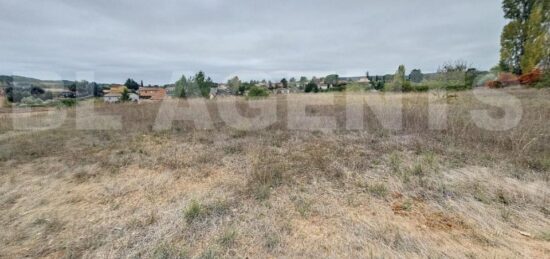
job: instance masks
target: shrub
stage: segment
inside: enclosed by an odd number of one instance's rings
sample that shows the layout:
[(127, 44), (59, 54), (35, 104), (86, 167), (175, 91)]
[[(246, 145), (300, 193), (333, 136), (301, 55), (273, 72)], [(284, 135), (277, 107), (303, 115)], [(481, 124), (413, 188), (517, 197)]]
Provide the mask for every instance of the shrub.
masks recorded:
[(417, 92), (425, 92), (429, 90), (430, 89), (429, 86), (425, 85), (416, 85), (418, 86), (414, 86), (414, 90)]
[(486, 86), (489, 88), (494, 89), (503, 88), (503, 84), (500, 81), (496, 80), (491, 80), (487, 82), (486, 81)]
[(373, 195), (377, 197), (382, 198), (386, 197), (388, 193), (388, 190), (385, 184), (381, 183), (374, 183), (376, 184), (369, 185), (367, 188), (368, 191)]
[(189, 257), (186, 250), (184, 249), (179, 250), (175, 247), (171, 245), (164, 243), (157, 246), (153, 252), (152, 258), (159, 259), (180, 259), (189, 258)]
[(312, 92), (316, 93), (319, 92), (319, 89), (316, 83), (312, 82), (311, 82), (307, 84), (304, 91), (307, 93), (311, 93)]
[(215, 249), (211, 248), (207, 248), (199, 257), (196, 258), (203, 259), (212, 259), (219, 258), (218, 253)]
[(363, 84), (357, 83), (352, 83), (348, 85), (347, 84), (346, 91), (349, 92), (361, 92), (365, 90), (366, 88)]
[(62, 99), (60, 102), (61, 106), (67, 107), (71, 107), (76, 106), (77, 102), (76, 100), (72, 99)]
[(189, 206), (185, 211), (184, 216), (187, 222), (190, 223), (194, 221), (196, 219), (201, 215), (203, 210), (201, 204), (195, 200), (192, 200), (190, 205)]
[(541, 75), (539, 80), (534, 85), (535, 87), (540, 89), (541, 88), (545, 88), (550, 87), (550, 71), (548, 70)]
[(247, 96), (250, 98), (260, 98), (269, 96), (269, 94), (268, 90), (262, 87), (254, 86), (250, 88), (250, 89)]
[(204, 220), (210, 217), (219, 217), (224, 215), (228, 213), (231, 205), (224, 200), (220, 200), (204, 205), (199, 202), (195, 200), (192, 200), (189, 205), (184, 211), (184, 218), (188, 224), (198, 221)]
[(233, 245), (234, 245), (236, 237), (237, 237), (237, 232), (235, 229), (231, 228), (224, 231), (218, 241), (220, 244), (221, 245), (225, 247), (230, 247)]
[(21, 99), (21, 103), (30, 106), (38, 106), (43, 104), (43, 101), (41, 99), (33, 97), (34, 96), (31, 96), (27, 97), (23, 97), (25, 98)]

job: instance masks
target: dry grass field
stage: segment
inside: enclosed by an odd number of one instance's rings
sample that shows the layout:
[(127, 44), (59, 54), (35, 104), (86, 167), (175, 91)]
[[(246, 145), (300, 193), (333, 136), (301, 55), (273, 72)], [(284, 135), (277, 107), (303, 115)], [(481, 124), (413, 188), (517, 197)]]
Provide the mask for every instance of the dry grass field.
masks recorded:
[[(246, 105), (276, 105), (277, 122), (265, 129), (250, 131), (228, 127), (221, 117), (219, 107), (233, 104), (225, 99), (207, 101), (206, 105), (213, 124), (213, 129), (194, 129), (192, 122), (176, 122), (170, 130), (152, 131), (161, 104), (137, 104), (97, 105), (95, 113), (121, 116), (122, 130), (76, 130), (75, 108), (50, 112), (67, 114), (62, 127), (43, 131), (15, 131), (12, 121), (14, 116), (9, 108), (3, 108), (0, 116), (0, 258), (42, 257), (49, 258), (226, 258), (328, 258), (340, 257), (395, 258), (550, 258), (550, 90), (517, 90), (507, 91), (521, 102), (522, 116), (519, 125), (507, 131), (491, 131), (479, 128), (469, 115), (472, 110), (489, 109), (494, 117), (502, 116), (503, 110), (481, 103), (472, 92), (461, 92), (450, 98), (429, 93), (389, 94), (380, 100), (369, 93), (358, 95), (372, 101), (369, 106), (361, 106), (361, 102), (346, 100), (344, 95), (289, 95), (254, 101), (238, 100), (238, 108), (244, 114), (255, 115)], [(290, 111), (305, 100), (318, 104), (307, 107), (307, 116), (333, 115), (335, 130), (297, 130), (288, 128), (289, 121), (308, 129), (331, 124), (321, 121), (316, 125), (300, 125), (304, 120)], [(430, 130), (428, 101), (435, 98), (436, 103), (448, 105), (447, 127), (443, 130)], [(359, 106), (365, 117), (365, 130), (346, 130), (345, 125), (356, 118), (346, 118), (346, 106)], [(398, 107), (402, 110), (402, 129), (384, 129), (384, 123)], [(509, 100), (495, 94), (489, 98), (505, 102)], [(48, 112), (40, 111), (32, 120), (47, 116)], [(402, 108), (396, 100), (402, 98)]]

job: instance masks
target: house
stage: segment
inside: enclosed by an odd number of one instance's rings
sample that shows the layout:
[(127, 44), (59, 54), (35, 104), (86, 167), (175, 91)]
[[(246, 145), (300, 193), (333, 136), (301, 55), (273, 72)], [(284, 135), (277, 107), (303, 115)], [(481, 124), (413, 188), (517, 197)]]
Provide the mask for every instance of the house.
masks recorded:
[(144, 100), (153, 101), (160, 101), (164, 99), (167, 95), (167, 93), (166, 89), (158, 87), (143, 87), (139, 89), (139, 98), (142, 102)]
[(368, 77), (361, 77), (356, 81), (359, 83), (363, 83), (367, 84), (371, 82), (370, 81)]
[(139, 102), (139, 95), (135, 93), (129, 93), (128, 96), (130, 101), (133, 102)]
[(209, 99), (213, 99), (215, 98), (217, 94), (217, 90), (219, 89), (215, 88), (210, 88)]
[(270, 85), (266, 82), (259, 82), (261, 83), (257, 83), (256, 86), (259, 87), (268, 88), (269, 86)]
[(169, 87), (165, 87), (166, 91), (166, 94), (169, 96), (174, 96), (176, 92), (176, 87), (174, 86), (167, 86)]
[(280, 83), (276, 83), (273, 85), (275, 89), (277, 89), (284, 88), (284, 84), (279, 82)]
[(61, 98), (75, 98), (77, 97), (75, 92), (69, 91), (64, 91), (60, 93), (59, 93), (58, 97)]
[(228, 90), (229, 88), (230, 87), (226, 84), (220, 83), (222, 84), (218, 84), (218, 89), (221, 90)]
[(125, 91), (123, 90), (127, 90), (126, 86), (122, 85), (114, 84), (113, 85), (112, 84), (108, 93), (116, 93), (121, 94)]
[(118, 93), (109, 93), (103, 96), (104, 102), (109, 103), (114, 103), (119, 102), (122, 96), (122, 94)]
[(234, 94), (231, 89), (227, 88), (226, 89), (222, 89), (218, 88), (217, 91), (216, 95), (217, 97), (230, 96), (234, 95)]
[(290, 94), (290, 89), (288, 88), (277, 88), (279, 89), (274, 89), (273, 92), (275, 94)]

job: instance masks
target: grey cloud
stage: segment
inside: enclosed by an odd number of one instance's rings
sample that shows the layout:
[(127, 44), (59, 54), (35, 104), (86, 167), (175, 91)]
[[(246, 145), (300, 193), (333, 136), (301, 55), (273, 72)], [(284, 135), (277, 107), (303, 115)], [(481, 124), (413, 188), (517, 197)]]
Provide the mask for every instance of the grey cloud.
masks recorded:
[(498, 62), (499, 37), (504, 21), (500, 7), (500, 0), (465, 0), (461, 1), (441, 0), (407, 1), (403, 0), (385, 1), (346, 0), (340, 1), (254, 1), (250, 0), (230, 1), (213, 0), (201, 1), (151, 1), (61, 0), (55, 1), (1, 0), (0, 29), (3, 33), (0, 42), (0, 74), (11, 74), (17, 71), (52, 71), (70, 80), (79, 71), (93, 71), (97, 82), (120, 82), (130, 77), (150, 83), (161, 84), (171, 82), (175, 73), (203, 70), (214, 79), (220, 81), (237, 74), (246, 79), (276, 78), (305, 75), (322, 75), (335, 72), (344, 75), (361, 75), (367, 70), (374, 74), (393, 73), (399, 64), (405, 64), (408, 69), (420, 68), (424, 71), (434, 71), (442, 63), (451, 59), (465, 59), (481, 69), (487, 69)]

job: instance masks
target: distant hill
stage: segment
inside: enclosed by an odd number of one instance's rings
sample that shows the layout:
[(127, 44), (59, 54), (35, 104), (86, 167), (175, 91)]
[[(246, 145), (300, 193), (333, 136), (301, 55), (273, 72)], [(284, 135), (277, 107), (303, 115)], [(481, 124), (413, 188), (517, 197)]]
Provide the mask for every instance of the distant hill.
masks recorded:
[[(12, 76), (0, 75), (0, 88), (5, 88), (11, 86), (31, 86), (31, 85), (40, 87), (44, 89), (65, 89), (72, 84), (76, 81), (64, 80), (42, 80), (28, 77), (18, 76)], [(103, 87), (109, 86), (109, 84), (98, 84)]]

